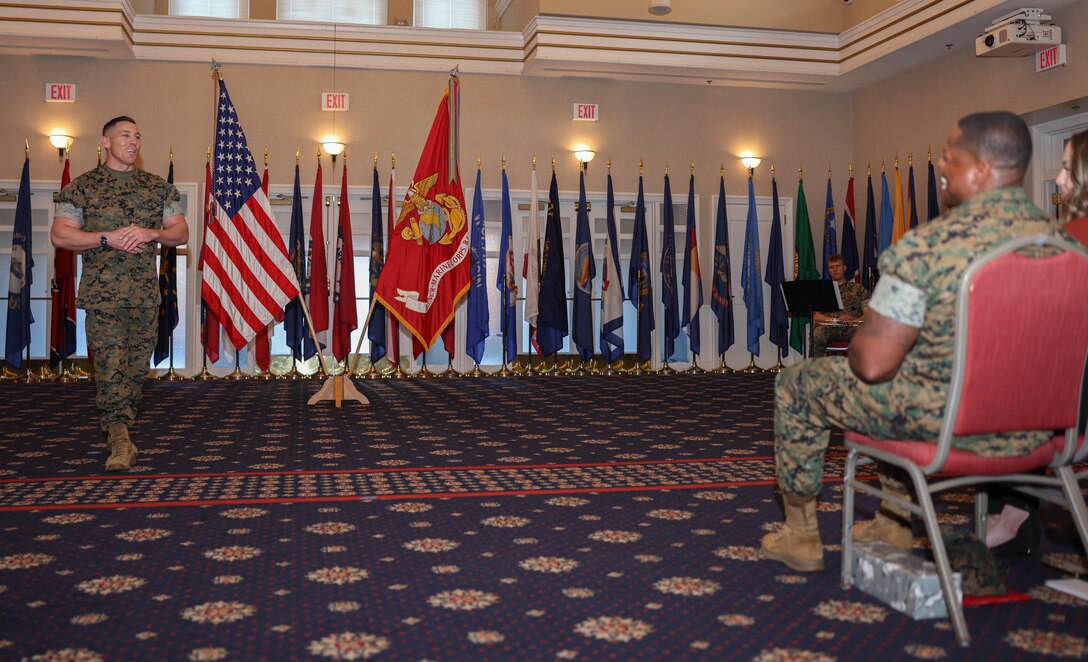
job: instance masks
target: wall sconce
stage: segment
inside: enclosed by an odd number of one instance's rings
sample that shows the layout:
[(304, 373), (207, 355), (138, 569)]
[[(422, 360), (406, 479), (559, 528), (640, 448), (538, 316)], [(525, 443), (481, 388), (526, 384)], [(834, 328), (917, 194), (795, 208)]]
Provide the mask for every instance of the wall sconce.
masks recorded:
[(346, 146), (345, 143), (336, 140), (335, 137), (331, 137), (323, 142), (322, 146), (325, 152), (331, 156), (334, 157), (344, 152)]
[(751, 172), (760, 165), (761, 161), (761, 157), (753, 156), (745, 156), (740, 159), (744, 167)]
[(596, 152), (588, 147), (582, 146), (577, 146), (573, 151), (575, 157), (583, 167), (588, 168), (588, 163), (594, 159)]
[(48, 135), (52, 145), (58, 149), (59, 157), (63, 160), (65, 151), (69, 149), (74, 140), (72, 136), (55, 132)]

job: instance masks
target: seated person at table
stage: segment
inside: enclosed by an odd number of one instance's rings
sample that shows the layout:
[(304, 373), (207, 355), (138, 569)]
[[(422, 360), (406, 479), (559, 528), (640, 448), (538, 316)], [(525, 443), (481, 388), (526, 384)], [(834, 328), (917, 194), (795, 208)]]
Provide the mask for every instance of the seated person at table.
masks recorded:
[(838, 253), (828, 256), (827, 265), (831, 278), (838, 286), (844, 309), (835, 311), (813, 311), (813, 357), (825, 356), (827, 346), (830, 342), (840, 340), (849, 341), (857, 329), (856, 324), (837, 324), (851, 322), (857, 322), (863, 320), (865, 308), (868, 304), (869, 294), (863, 286), (845, 278), (845, 263), (842, 255)]

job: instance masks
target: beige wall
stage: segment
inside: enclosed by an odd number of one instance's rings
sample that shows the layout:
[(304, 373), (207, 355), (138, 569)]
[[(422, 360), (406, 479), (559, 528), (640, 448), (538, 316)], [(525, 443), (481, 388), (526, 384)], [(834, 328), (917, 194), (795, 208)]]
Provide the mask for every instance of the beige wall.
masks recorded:
[[(806, 164), (815, 187), (830, 163), (841, 173), (850, 155), (851, 95), (569, 79), (476, 75), (462, 78), (462, 168), (468, 180), (477, 152), (484, 158), (484, 187), (500, 187), (499, 160), (506, 154), (512, 187), (528, 189), (530, 158), (535, 152), (544, 171), (552, 154), (557, 158), (561, 189), (576, 188), (577, 166), (570, 149), (581, 141), (599, 150), (586, 184), (593, 190), (605, 189), (605, 161), (612, 156), (617, 190), (631, 192), (637, 187), (637, 161), (645, 159), (648, 191), (659, 191), (666, 159), (674, 176), (687, 174), (689, 160), (695, 160), (699, 195), (716, 194), (719, 164), (725, 162), (728, 192), (742, 194), (744, 171), (735, 154), (749, 148), (767, 159), (756, 175), (758, 194), (769, 194), (769, 161), (776, 161), (783, 195), (793, 195), (798, 162)], [(212, 129), (211, 86), (207, 64), (192, 64), (3, 56), (0, 65), (8, 73), (6, 94), (0, 100), (0, 154), (21, 155), (24, 136), (31, 141), (34, 179), (59, 178), (59, 167), (45, 134), (60, 127), (77, 137), (72, 152), (74, 173), (94, 166), (96, 141), (103, 121), (121, 113), (136, 117), (144, 136), (143, 167), (163, 174), (172, 145), (178, 182), (202, 182), (205, 153)], [(355, 186), (368, 182), (374, 150), (380, 152), (383, 178), (389, 169), (389, 154), (396, 151), (402, 186), (412, 174), (445, 83), (445, 75), (341, 69), (337, 74), (338, 89), (351, 93), (351, 111), (336, 114), (336, 129), (347, 143)], [(332, 128), (333, 114), (318, 110), (319, 93), (331, 89), (331, 69), (232, 65), (223, 70), (257, 161), (266, 145), (270, 151), (272, 183), (288, 184), (292, 181), (295, 148), (302, 148), (304, 171), (312, 178), (317, 143)], [(45, 104), (41, 97), (44, 80), (79, 84), (79, 101), (74, 104)], [(571, 107), (574, 102), (601, 103), (600, 123), (572, 122)], [(21, 158), (0, 159), (0, 179), (18, 179)]]
[[(629, 20), (653, 20), (682, 23), (839, 33), (843, 28), (843, 8), (846, 4), (841, 0), (716, 0), (709, 2), (692, 2), (688, 0), (673, 0), (671, 13), (658, 17), (649, 14), (647, 0), (539, 0), (541, 14), (614, 18)], [(514, 0), (514, 6), (523, 0)]]
[(489, 29), (497, 30), (521, 32), (531, 19), (535, 17), (540, 11), (540, 0), (513, 0), (507, 8), (502, 17), (496, 20), (493, 15), (494, 0), (489, 3)]
[(902, 158), (909, 151), (913, 151), (917, 163), (924, 163), (927, 146), (932, 145), (935, 163), (955, 119), (972, 112), (999, 109), (1025, 114), (1080, 98), (1088, 92), (1088, 63), (1076, 56), (1088, 30), (1088, 2), (1079, 2), (1053, 14), (1056, 23), (1062, 27), (1064, 39), (1068, 45), (1069, 65), (1058, 70), (1035, 73), (1033, 58), (976, 58), (972, 42), (933, 62), (857, 91), (853, 102), (853, 143), (855, 164), (872, 160), (876, 174), (881, 156), (891, 159), (897, 150)]
[(844, 4), (843, 21), (842, 30), (847, 30), (872, 17), (890, 8), (901, 0), (854, 0), (849, 5)]

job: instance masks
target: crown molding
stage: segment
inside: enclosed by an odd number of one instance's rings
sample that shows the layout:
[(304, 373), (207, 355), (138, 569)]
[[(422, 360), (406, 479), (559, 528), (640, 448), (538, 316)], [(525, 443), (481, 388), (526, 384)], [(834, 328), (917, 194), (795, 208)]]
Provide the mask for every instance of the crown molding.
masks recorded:
[[(337, 67), (442, 72), (458, 65), (463, 73), (589, 77), (662, 82), (848, 91), (939, 57), (952, 45), (967, 45), (995, 16), (1017, 6), (1012, 0), (905, 0), (839, 34), (563, 16), (544, 14), (534, 16), (520, 33), (266, 20), (238, 20), (134, 14), (128, 0), (27, 0), (0, 3), (0, 53), (26, 55), (38, 54), (196, 62), (214, 58), (222, 62), (298, 66), (332, 66), (334, 55)], [(1073, 0), (1034, 0), (1051, 11)], [(506, 10), (512, 0), (495, 0), (496, 12)]]

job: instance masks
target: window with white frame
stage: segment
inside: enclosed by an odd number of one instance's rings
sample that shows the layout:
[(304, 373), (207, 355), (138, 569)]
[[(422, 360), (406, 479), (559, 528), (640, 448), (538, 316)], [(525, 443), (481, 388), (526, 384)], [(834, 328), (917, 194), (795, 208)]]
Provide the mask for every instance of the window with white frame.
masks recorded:
[(249, 0), (169, 0), (168, 7), (168, 14), (175, 16), (193, 16), (244, 19), (249, 19)]
[(460, 28), (481, 30), (486, 28), (486, 0), (414, 0), (414, 17), (413, 24), (418, 27), (447, 28)]
[(382, 25), (387, 25), (387, 0), (277, 0), (277, 20), (299, 20)]

